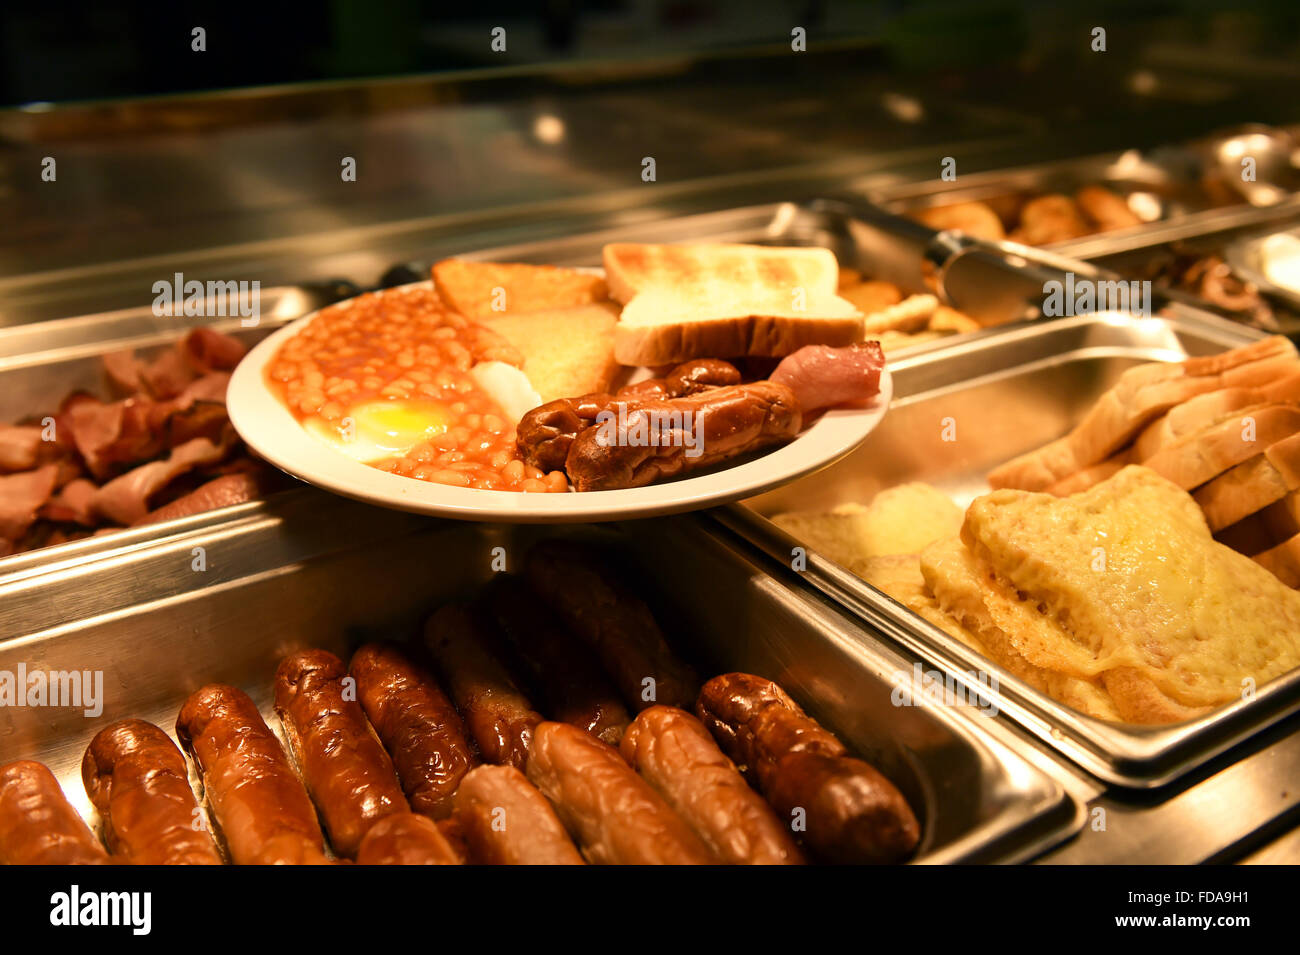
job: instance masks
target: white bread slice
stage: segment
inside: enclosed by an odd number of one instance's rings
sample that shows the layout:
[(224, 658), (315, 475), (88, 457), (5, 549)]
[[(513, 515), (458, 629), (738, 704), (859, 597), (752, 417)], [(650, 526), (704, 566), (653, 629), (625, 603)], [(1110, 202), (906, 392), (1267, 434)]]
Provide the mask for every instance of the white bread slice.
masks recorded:
[(1241, 411), (1212, 426), (1167, 446), (1142, 464), (1186, 490), (1191, 491), (1281, 440), (1300, 432), (1300, 408), (1287, 405), (1270, 405)]
[(457, 259), (445, 259), (434, 264), (431, 273), (439, 295), (448, 305), (467, 318), (475, 319), (500, 315), (585, 305), (608, 300), (605, 280), (597, 275), (566, 268), (510, 263), (475, 262)]
[(1258, 387), (1300, 371), (1295, 348), (1285, 337), (1274, 336), (1218, 355), (1195, 357), (1178, 364), (1150, 363), (1124, 371), (1116, 385), (1106, 392), (1068, 435), (1004, 464), (988, 474), (991, 487), (1042, 490), (1084, 468), (1100, 462), (1130, 442), (1148, 424), (1175, 406), (1200, 394), (1232, 387)]
[(1121, 451), (1101, 462), (1082, 469), (1048, 487), (1046, 492), (1062, 498), (1083, 491), (1109, 478), (1136, 460), (1131, 447)]
[(479, 317), (477, 322), (499, 333), (521, 353), (524, 359), (522, 369), (543, 402), (608, 390), (620, 369), (613, 355), (614, 328), (617, 321), (617, 309), (612, 303), (598, 303), (521, 314), (505, 313)]
[(615, 356), (621, 364), (657, 366), (701, 357), (784, 356), (807, 344), (847, 345), (861, 339), (864, 320), (853, 304), (837, 295), (838, 265), (832, 252), (816, 248), (775, 248), (739, 245), (656, 245), (612, 244), (605, 247), (603, 256), (611, 295), (625, 305), (615, 332)]
[(1300, 434), (1294, 434), (1271, 445), (1263, 452), (1234, 467), (1195, 491), (1193, 497), (1202, 508), (1212, 531), (1218, 531), (1272, 505), (1300, 487)]

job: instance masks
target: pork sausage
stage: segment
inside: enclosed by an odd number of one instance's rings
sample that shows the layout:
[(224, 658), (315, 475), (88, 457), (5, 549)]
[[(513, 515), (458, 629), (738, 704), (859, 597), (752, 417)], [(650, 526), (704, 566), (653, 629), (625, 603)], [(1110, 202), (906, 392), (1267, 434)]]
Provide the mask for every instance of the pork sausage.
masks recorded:
[(651, 402), (619, 402), (574, 439), (565, 458), (565, 470), (576, 491), (612, 490), (641, 487), (665, 478), (681, 476), (772, 445), (793, 440), (802, 425), (802, 413), (797, 399), (787, 386), (770, 380), (750, 383), (706, 390), (693, 395)]
[(472, 770), (465, 778), (455, 796), (457, 822), (470, 862), (482, 865), (583, 865), (583, 860), (549, 802), (520, 771), (512, 766), (485, 765)]
[(698, 683), (694, 673), (671, 652), (648, 606), (616, 577), (591, 551), (572, 542), (553, 540), (534, 546), (525, 563), (526, 577), (533, 590), (555, 609), (564, 623), (594, 651), (630, 707), (636, 712), (656, 703), (686, 708), (694, 704)]
[(426, 624), (425, 638), (441, 675), (485, 761), (521, 768), (525, 765), (535, 726), (542, 720), (506, 669), (491, 653), (489, 633), (467, 608), (449, 604), (436, 612)]
[(546, 722), (538, 725), (527, 769), (528, 778), (548, 798), (589, 861), (596, 864), (714, 864), (718, 861), (703, 841), (665, 801), (623, 761), (617, 750), (568, 723)]
[(899, 862), (912, 853), (919, 842), (919, 823), (901, 793), (880, 773), (864, 761), (849, 756), (843, 743), (809, 716), (775, 683), (752, 674), (728, 673), (706, 682), (698, 700), (697, 714), (727, 755), (743, 767), (782, 820), (803, 815), (806, 820), (806, 842), (820, 857), (833, 862), (851, 864)]
[(432, 819), (415, 813), (403, 812), (386, 816), (371, 826), (362, 840), (356, 862), (362, 865), (459, 865), (463, 862)]
[(452, 797), (463, 776), (477, 763), (462, 722), (451, 703), (430, 674), (393, 646), (370, 644), (359, 648), (351, 659), (350, 672), (356, 680), (358, 699), (393, 761), (400, 781), (413, 810), (436, 819), (446, 818), (452, 811)]
[(194, 692), (181, 707), (176, 726), (177, 736), (200, 770), (206, 800), (233, 863), (240, 865), (273, 865), (328, 864), (316, 810), (276, 736), (265, 723), (255, 703), (242, 689), (213, 683)]
[(519, 578), (499, 573), (488, 586), (483, 601), (485, 609), (526, 669), (533, 687), (539, 690), (550, 718), (578, 726), (605, 742), (616, 746), (631, 719), (616, 690), (601, 668), (591, 650), (564, 627)]
[(185, 758), (165, 732), (144, 720), (130, 719), (111, 724), (95, 736), (83, 757), (82, 776), (87, 794), (101, 815), (105, 840), (115, 855), (127, 863), (145, 865), (179, 864), (196, 865), (219, 865), (223, 863), (190, 786)]
[(641, 712), (629, 728), (620, 746), (624, 758), (668, 803), (686, 821), (722, 861), (729, 864), (803, 864), (803, 857), (791, 834), (718, 747), (704, 726), (687, 711), (671, 707), (655, 706)]
[(341, 660), (324, 650), (305, 650), (283, 659), (275, 675), (275, 705), (290, 745), (337, 855), (354, 859), (366, 830), (384, 816), (409, 809), (392, 763), (353, 694), (345, 684), (346, 671)]
[(19, 760), (0, 767), (0, 865), (96, 865), (109, 863), (107, 853), (85, 822), (69, 802), (53, 773), (40, 762)]

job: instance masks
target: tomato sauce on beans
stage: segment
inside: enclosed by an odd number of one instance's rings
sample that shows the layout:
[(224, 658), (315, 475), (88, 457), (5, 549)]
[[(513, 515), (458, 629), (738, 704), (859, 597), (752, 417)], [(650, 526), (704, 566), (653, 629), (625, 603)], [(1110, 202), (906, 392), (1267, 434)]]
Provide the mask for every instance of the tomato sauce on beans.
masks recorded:
[(567, 478), (560, 470), (545, 474), (517, 458), (515, 425), (469, 372), (478, 361), (504, 361), (518, 366), (520, 356), (505, 339), (447, 309), (433, 289), (413, 288), (374, 292), (325, 308), (298, 334), (286, 342), (267, 367), (267, 378), (273, 390), (303, 425), (315, 419), (344, 436), (353, 409), (374, 402), (434, 402), (448, 410), (446, 427), (403, 454), (367, 463), (381, 470), (419, 480), (484, 490), (559, 492), (568, 490)]

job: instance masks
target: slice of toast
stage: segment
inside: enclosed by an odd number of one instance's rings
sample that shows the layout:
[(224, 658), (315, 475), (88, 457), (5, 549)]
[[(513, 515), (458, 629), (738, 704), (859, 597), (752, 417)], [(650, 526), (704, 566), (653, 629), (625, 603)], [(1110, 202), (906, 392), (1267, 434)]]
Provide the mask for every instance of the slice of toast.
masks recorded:
[(1237, 465), (1195, 491), (1193, 496), (1205, 513), (1207, 521), (1213, 531), (1217, 531), (1269, 507), (1300, 487), (1300, 434), (1294, 434), (1271, 445), (1263, 452)]
[(611, 295), (624, 306), (615, 334), (615, 356), (622, 364), (657, 366), (701, 357), (784, 356), (807, 344), (847, 345), (861, 339), (864, 321), (854, 305), (837, 294), (838, 265), (832, 252), (817, 248), (775, 248), (739, 245), (658, 245), (612, 244), (604, 247), (604, 262)]
[(476, 319), (497, 315), (512, 314), (585, 305), (608, 300), (608, 290), (604, 279), (600, 276), (571, 269), (523, 264), (474, 262), (448, 258), (437, 263), (431, 269), (435, 285), (442, 299), (452, 308), (467, 318)]
[(522, 369), (544, 402), (608, 390), (621, 368), (613, 356), (614, 329), (618, 319), (617, 309), (611, 302), (519, 313), (492, 314), (478, 318), (477, 322), (499, 333), (521, 353), (524, 359)]
[(1275, 336), (1223, 353), (1191, 358), (1179, 364), (1142, 364), (1124, 372), (1117, 383), (1101, 397), (1068, 435), (1006, 463), (988, 474), (992, 487), (1042, 490), (1084, 468), (1102, 461), (1134, 439), (1138, 433), (1173, 407), (1204, 393), (1230, 388), (1260, 387), (1287, 377), (1300, 370), (1295, 348), (1285, 337)]
[(1190, 492), (1281, 440), (1300, 432), (1300, 408), (1287, 405), (1270, 405), (1236, 412), (1220, 422), (1167, 446), (1141, 464)]

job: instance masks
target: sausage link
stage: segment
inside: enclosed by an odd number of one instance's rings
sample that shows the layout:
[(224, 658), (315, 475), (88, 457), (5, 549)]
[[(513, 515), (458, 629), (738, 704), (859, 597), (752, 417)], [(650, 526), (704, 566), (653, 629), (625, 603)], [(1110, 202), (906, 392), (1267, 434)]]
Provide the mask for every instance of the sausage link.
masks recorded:
[(595, 393), (573, 398), (561, 398), (546, 403), (525, 413), (516, 428), (516, 447), (521, 459), (527, 464), (548, 473), (552, 471), (563, 470), (568, 453), (576, 436), (593, 423), (597, 415), (614, 401), (614, 397), (604, 393)]
[(109, 860), (106, 852), (85, 822), (66, 798), (57, 779), (49, 769), (39, 762), (19, 760), (0, 767), (0, 865), (92, 865), (107, 864)]
[(552, 803), (590, 862), (597, 864), (714, 864), (718, 861), (697, 834), (623, 761), (617, 750), (569, 724), (546, 722), (538, 726), (527, 769), (528, 777)]
[(470, 862), (481, 865), (580, 865), (584, 862), (549, 802), (520, 771), (512, 766), (485, 765), (472, 770), (465, 778), (456, 794), (456, 817)]
[(442, 677), (485, 761), (521, 768), (525, 765), (535, 726), (542, 720), (505, 668), (489, 651), (490, 635), (467, 608), (449, 604), (436, 612), (426, 624), (425, 639)]
[(617, 745), (630, 720), (630, 716), (589, 648), (569, 633), (519, 578), (502, 574), (496, 576), (486, 590), (484, 602), (487, 612), (527, 670), (533, 686), (539, 690), (547, 705), (547, 713), (551, 718), (578, 726), (605, 742)]
[(732, 762), (722, 752), (703, 725), (685, 710), (657, 705), (641, 712), (624, 737), (620, 748), (624, 757), (713, 850), (727, 864), (803, 864), (803, 856), (790, 833), (775, 816), (763, 799), (747, 784)]
[(358, 699), (392, 759), (403, 788), (413, 810), (436, 819), (446, 818), (452, 812), (452, 797), (463, 776), (477, 763), (458, 713), (431, 675), (391, 645), (368, 644), (355, 651), (349, 669), (356, 681)]
[(220, 865), (223, 861), (204, 822), (189, 781), (186, 760), (165, 732), (144, 720), (128, 719), (110, 725), (95, 736), (83, 757), (82, 776), (87, 794), (102, 817), (105, 839), (115, 855), (132, 864), (149, 865), (173, 864)]
[(915, 850), (920, 836), (919, 823), (903, 796), (885, 777), (864, 761), (849, 756), (842, 742), (810, 717), (775, 683), (751, 674), (729, 673), (710, 679), (701, 692), (696, 712), (727, 755), (743, 766), (779, 816), (788, 819), (800, 809), (806, 816), (806, 842), (822, 859), (846, 864), (901, 862)]
[(717, 359), (697, 359), (676, 366), (665, 377), (651, 379), (626, 386), (614, 394), (594, 393), (551, 401), (525, 414), (517, 428), (517, 448), (524, 462), (547, 472), (563, 469), (572, 443), (579, 433), (594, 424), (599, 413), (611, 410), (617, 402), (637, 406), (644, 402), (691, 395), (716, 387), (740, 384), (741, 376), (735, 366)]
[(693, 705), (699, 683), (694, 672), (673, 655), (647, 605), (584, 548), (567, 541), (551, 540), (535, 546), (526, 560), (525, 574), (535, 593), (551, 604), (565, 624), (593, 650), (631, 708), (636, 712), (656, 703), (686, 708)]
[(306, 650), (287, 657), (279, 665), (275, 679), (275, 704), (288, 740), (336, 853), (354, 859), (366, 830), (382, 817), (409, 809), (391, 761), (355, 699), (345, 692), (345, 665), (334, 655), (322, 650)]
[(379, 820), (367, 831), (358, 850), (357, 863), (363, 865), (460, 865), (463, 861), (431, 819), (415, 813), (396, 813)]
[(211, 684), (191, 693), (178, 714), (176, 732), (183, 748), (191, 755), (201, 774), (206, 800), (233, 862), (239, 865), (267, 865), (328, 864), (316, 810), (276, 736), (266, 724), (252, 698), (233, 686)]
[(576, 491), (612, 490), (641, 487), (665, 478), (684, 475), (769, 446), (794, 439), (802, 425), (802, 413), (797, 399), (787, 386), (769, 380), (700, 391), (696, 394), (654, 402), (627, 402), (602, 421), (581, 431), (573, 441), (565, 458), (565, 469)]

